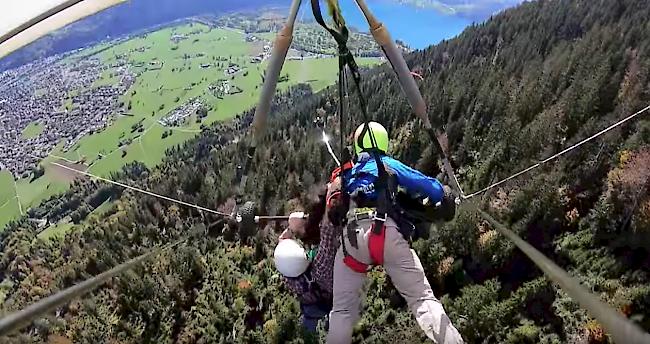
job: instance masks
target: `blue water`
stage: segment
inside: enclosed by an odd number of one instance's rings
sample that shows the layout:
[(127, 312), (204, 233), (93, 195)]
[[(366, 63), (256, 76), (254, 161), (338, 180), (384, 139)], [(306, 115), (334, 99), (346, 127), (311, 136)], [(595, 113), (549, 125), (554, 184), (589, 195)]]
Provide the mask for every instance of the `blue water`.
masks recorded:
[[(413, 48), (421, 49), (438, 43), (442, 40), (452, 38), (460, 33), (471, 23), (469, 19), (457, 16), (442, 14), (434, 10), (426, 9), (420, 9), (410, 6), (397, 4), (396, 1), (382, 0), (367, 0), (368, 5), (377, 18), (384, 23), (393, 38), (403, 41)], [(340, 5), (348, 26), (357, 28), (362, 31), (368, 31), (368, 24), (353, 0), (339, 0)], [(303, 11), (308, 10), (304, 15), (311, 15), (311, 10), (308, 2), (303, 5)], [(326, 16), (326, 7), (323, 3), (323, 15)]]

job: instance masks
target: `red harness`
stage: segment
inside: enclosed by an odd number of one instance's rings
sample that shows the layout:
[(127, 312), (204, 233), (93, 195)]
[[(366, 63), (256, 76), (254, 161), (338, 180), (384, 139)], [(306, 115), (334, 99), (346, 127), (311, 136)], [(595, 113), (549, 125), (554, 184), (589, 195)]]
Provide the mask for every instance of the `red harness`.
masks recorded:
[(354, 165), (353, 165), (352, 161), (347, 161), (341, 166), (334, 169), (331, 174), (330, 177), (329, 181), (332, 182), (343, 173), (353, 168)]
[[(361, 262), (349, 255), (346, 248), (344, 236), (341, 234), (341, 243), (344, 254), (344, 263), (354, 271), (360, 273), (365, 273), (371, 269), (374, 265), (383, 265), (384, 261), (384, 250), (386, 233), (385, 224), (386, 218), (378, 218), (374, 217), (374, 222), (371, 227), (371, 232), (368, 241), (369, 254), (373, 264), (366, 264)], [(331, 173), (330, 182), (332, 182), (348, 170), (352, 169), (353, 165), (351, 161), (349, 161), (337, 168)], [(333, 207), (333, 201), (339, 199), (342, 191), (338, 191), (332, 193), (326, 201), (328, 207)]]
[[(355, 272), (362, 273), (366, 273), (374, 266), (379, 265), (383, 265), (384, 261), (384, 252), (386, 232), (384, 221), (376, 219), (372, 225), (368, 240), (369, 253), (372, 263), (368, 264), (363, 263), (348, 254), (346, 249), (344, 240), (342, 235), (342, 244), (344, 255), (344, 263)], [(378, 223), (380, 228), (377, 230)]]

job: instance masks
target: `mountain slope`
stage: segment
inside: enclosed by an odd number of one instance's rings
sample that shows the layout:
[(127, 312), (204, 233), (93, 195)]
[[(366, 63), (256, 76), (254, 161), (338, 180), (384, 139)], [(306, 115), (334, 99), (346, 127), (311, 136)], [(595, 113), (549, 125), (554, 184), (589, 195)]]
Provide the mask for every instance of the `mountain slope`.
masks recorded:
[(227, 11), (257, 9), (262, 6), (285, 5), (283, 1), (275, 0), (270, 1), (254, 0), (245, 2), (188, 0), (179, 5), (178, 1), (172, 0), (138, 0), (124, 3), (104, 11), (98, 14), (81, 20), (38, 40), (26, 47), (0, 60), (0, 71), (17, 67), (35, 60), (56, 54), (74, 50), (105, 39), (109, 36), (113, 38), (191, 16), (210, 14), (221, 14)]
[[(166, 342), (300, 342), (297, 305), (284, 289), (269, 259), (278, 228), (270, 225), (256, 237), (238, 239), (238, 232), (227, 221), (145, 196), (81, 180), (66, 196), (45, 203), (31, 215), (55, 219), (76, 213), (78, 218), (108, 193), (118, 199), (109, 212), (83, 220), (85, 230), (73, 232), (63, 240), (48, 242), (35, 240), (36, 227), (24, 219), (0, 235), (2, 287), (7, 297), (1, 309), (14, 310), (140, 253), (154, 245), (193, 235), (190, 245), (164, 255), (38, 323), (13, 341), (62, 336), (74, 341)], [(420, 85), (435, 123), (445, 126), (460, 179), (466, 191), (475, 190), (560, 150), (650, 103), (650, 27), (644, 21), (650, 14), (644, 0), (600, 1), (560, 0), (526, 3), (465, 31), (460, 37), (408, 56), (408, 63), (425, 77)], [(650, 257), (648, 245), (650, 213), (650, 120), (646, 115), (559, 160), (486, 195), (482, 204), (521, 236), (572, 273), (601, 297), (646, 329), (650, 329)], [(455, 221), (432, 230), (431, 238), (414, 243), (434, 289), (468, 343), (506, 343), (608, 342), (597, 322), (553, 285), (523, 255), (485, 223), (468, 206), (461, 209)], [(311, 124), (318, 112), (327, 114), (330, 131), (336, 128), (336, 95), (333, 89), (314, 95), (300, 87), (278, 99), (266, 143), (258, 151), (245, 198), (257, 200), (266, 214), (288, 213), (306, 197), (304, 192), (323, 180), (333, 165)], [(231, 209), (235, 168), (244, 161), (248, 139), (239, 140), (251, 121), (252, 111), (232, 123), (215, 125), (195, 140), (169, 152), (165, 164), (151, 172), (136, 164), (115, 178), (164, 195), (226, 211)], [(386, 124), (394, 136), (393, 155), (434, 175), (438, 172), (428, 140), (412, 114), (388, 66), (364, 72), (364, 89), (374, 118)], [(424, 342), (421, 332), (383, 274), (371, 273), (371, 289), (354, 339), (359, 342)], [(358, 105), (352, 97), (348, 129), (360, 122)]]

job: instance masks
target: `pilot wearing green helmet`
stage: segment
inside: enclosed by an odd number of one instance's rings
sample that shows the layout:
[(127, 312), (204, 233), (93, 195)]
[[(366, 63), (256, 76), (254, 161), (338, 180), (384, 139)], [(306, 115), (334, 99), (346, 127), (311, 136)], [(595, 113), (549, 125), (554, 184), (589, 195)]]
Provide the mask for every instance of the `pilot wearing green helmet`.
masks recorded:
[(453, 196), (449, 187), (387, 155), (389, 148), (389, 136), (387, 130), (377, 121), (361, 124), (355, 132), (354, 139), (356, 158), (355, 165), (342, 173), (343, 195), (349, 197), (349, 208), (340, 222), (346, 224), (334, 262), (333, 307), (331, 311), (327, 343), (343, 344), (351, 342), (353, 327), (359, 318), (363, 286), (367, 273), (373, 266), (381, 265), (405, 300), (425, 334), (436, 343), (442, 344), (463, 343), (461, 336), (451, 322), (439, 300), (435, 297), (416, 253), (410, 247), (411, 233), (408, 221), (403, 220), (407, 211), (391, 200), (397, 188), (403, 189), (410, 197), (423, 199), (423, 203), (431, 204), (435, 208), (448, 210), (434, 212), (440, 220), (451, 220), (455, 211)]

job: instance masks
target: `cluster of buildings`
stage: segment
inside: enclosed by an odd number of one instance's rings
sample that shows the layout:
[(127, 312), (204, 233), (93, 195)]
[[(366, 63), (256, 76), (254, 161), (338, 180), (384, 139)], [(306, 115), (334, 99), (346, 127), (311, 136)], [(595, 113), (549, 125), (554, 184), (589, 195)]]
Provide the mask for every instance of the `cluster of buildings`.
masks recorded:
[[(272, 47), (270, 42), (265, 42), (263, 46), (262, 47), (262, 51), (259, 53), (253, 56), (251, 56), (251, 62), (254, 63), (260, 63), (271, 56), (272, 50), (271, 52)], [(254, 37), (256, 36), (251, 36)]]
[(174, 43), (178, 44), (180, 41), (188, 39), (189, 38), (185, 35), (181, 34), (174, 34), (170, 37), (170, 41), (171, 41)]
[(242, 69), (239, 65), (232, 63), (230, 63), (228, 67), (228, 68), (225, 69), (224, 72), (226, 76), (230, 76), (239, 73)]
[(158, 121), (162, 125), (167, 127), (174, 126), (178, 126), (182, 125), (185, 120), (192, 115), (197, 114), (198, 110), (205, 106), (200, 98), (194, 98), (189, 100), (184, 104), (178, 107), (169, 113)]
[[(97, 58), (87, 58), (72, 62), (62, 62), (60, 56), (53, 56), (18, 68), (0, 73), (0, 151), (0, 169), (7, 169), (16, 177), (27, 177), (43, 157), (47, 156), (59, 142), (64, 142), (64, 151), (71, 147), (87, 134), (102, 130), (108, 125), (112, 116), (122, 110), (123, 105), (118, 98), (127, 92), (136, 79), (125, 64), (113, 70), (120, 79), (116, 85), (93, 86), (106, 68)], [(37, 123), (44, 128), (42, 132), (34, 137), (24, 137), (23, 132), (30, 123)]]
[(208, 90), (212, 92), (213, 96), (223, 100), (223, 96), (230, 93), (231, 88), (230, 81), (226, 79), (221, 79), (216, 82), (212, 84), (208, 87)]

